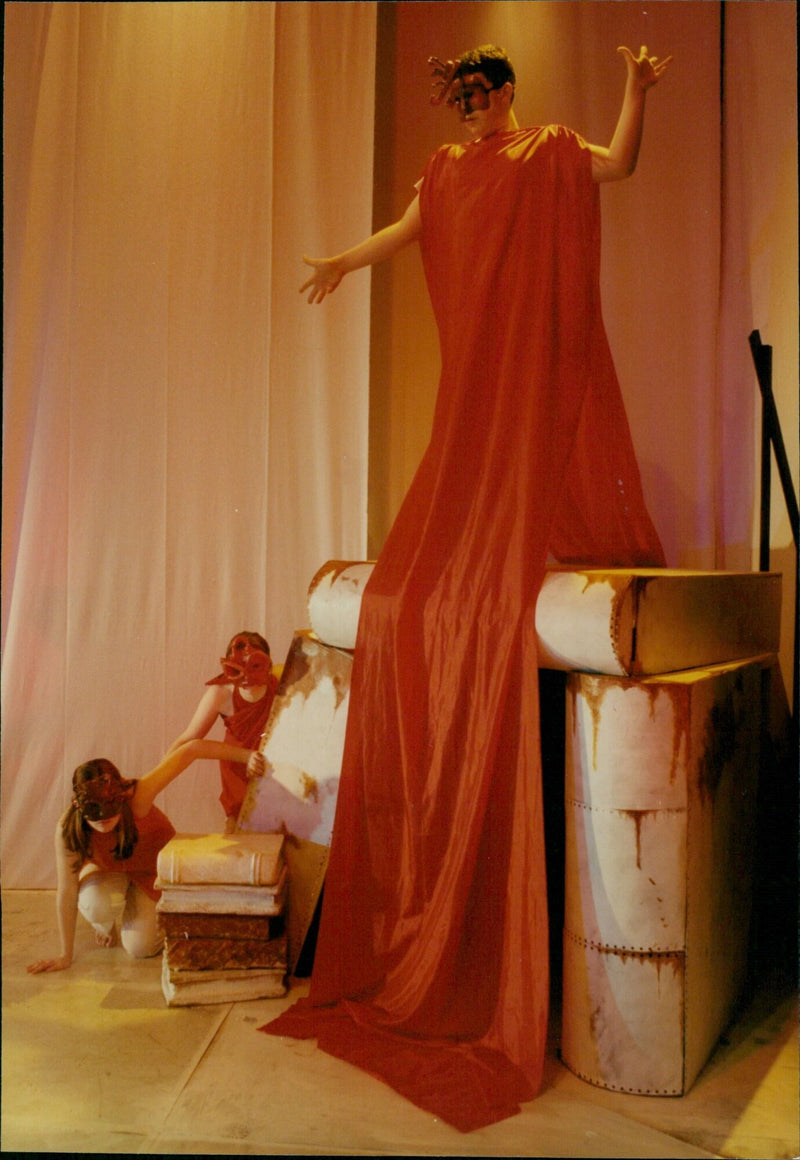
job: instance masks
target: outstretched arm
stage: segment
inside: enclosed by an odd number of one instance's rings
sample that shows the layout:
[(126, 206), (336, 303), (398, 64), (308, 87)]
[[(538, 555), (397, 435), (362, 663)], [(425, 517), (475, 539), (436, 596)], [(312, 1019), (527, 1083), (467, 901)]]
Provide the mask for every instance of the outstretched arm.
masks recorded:
[(204, 738), (211, 729), (220, 713), (226, 708), (231, 696), (229, 686), (221, 685), (212, 685), (205, 690), (195, 711), (187, 727), (173, 742), (165, 754), (171, 754), (187, 741)]
[(319, 303), (338, 286), (345, 274), (368, 265), (373, 265), (387, 259), (418, 238), (421, 230), (421, 220), (418, 194), (407, 208), (402, 218), (374, 234), (354, 247), (330, 259), (312, 259), (304, 255), (303, 260), (313, 268), (313, 274), (300, 288), (300, 293), (310, 289), (307, 301), (311, 303)]
[(38, 960), (28, 965), (27, 969), (29, 973), (47, 973), (67, 969), (72, 963), (77, 914), (78, 891), (79, 881), (75, 857), (66, 847), (62, 831), (63, 816), (57, 826), (55, 836), (55, 847), (57, 874), (56, 908), (61, 947), (61, 955), (56, 958)]
[(661, 61), (656, 57), (650, 57), (646, 46), (641, 47), (639, 56), (635, 57), (627, 47), (622, 46), (617, 50), (624, 55), (627, 66), (627, 78), (621, 113), (611, 142), (608, 148), (591, 145), (593, 179), (598, 182), (619, 180), (629, 176), (635, 171), (642, 136), (646, 91), (658, 81), (672, 58), (668, 57)]
[(184, 743), (164, 757), (156, 767), (137, 781), (131, 805), (135, 816), (142, 817), (148, 813), (156, 797), (164, 788), (197, 759), (227, 760), (248, 765), (248, 773), (252, 775), (264, 771), (264, 757), (257, 751), (221, 742), (195, 739)]

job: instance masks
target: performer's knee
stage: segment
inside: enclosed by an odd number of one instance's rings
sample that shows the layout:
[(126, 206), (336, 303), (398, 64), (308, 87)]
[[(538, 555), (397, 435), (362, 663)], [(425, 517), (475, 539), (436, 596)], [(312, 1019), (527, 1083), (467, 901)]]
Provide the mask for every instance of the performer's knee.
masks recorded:
[(82, 882), (79, 889), (78, 902), (78, 908), (83, 917), (96, 929), (106, 934), (110, 933), (114, 923), (114, 911), (112, 897), (112, 889), (109, 884), (102, 881), (99, 875), (94, 875)]
[(121, 940), (124, 950), (133, 958), (146, 958), (151, 957), (159, 953), (163, 946), (164, 939), (162, 933), (148, 925), (135, 923), (130, 926), (124, 928), (121, 934)]
[(147, 958), (159, 953), (163, 946), (164, 938), (162, 932), (159, 930), (155, 902), (132, 882), (128, 889), (122, 925), (121, 940), (124, 949), (133, 958)]

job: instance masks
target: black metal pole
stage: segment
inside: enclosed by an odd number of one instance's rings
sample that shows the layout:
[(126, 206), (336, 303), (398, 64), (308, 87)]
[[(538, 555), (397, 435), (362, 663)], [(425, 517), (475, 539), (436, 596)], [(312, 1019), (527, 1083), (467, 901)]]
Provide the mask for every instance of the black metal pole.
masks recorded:
[(771, 504), (771, 436), (767, 402), (767, 393), (764, 384), (771, 382), (771, 347), (761, 345), (759, 349), (758, 377), (762, 394), (761, 417), (761, 457), (759, 567), (759, 571), (770, 571), (770, 526)]
[(796, 743), (799, 728), (798, 711), (800, 704), (800, 635), (799, 629), (800, 607), (800, 560), (798, 556), (798, 543), (800, 539), (800, 515), (772, 389), (772, 347), (761, 342), (759, 330), (755, 330), (748, 336), (762, 398), (760, 554), (759, 570), (769, 571), (769, 542), (771, 463), (771, 449), (774, 449), (795, 548), (795, 569), (792, 720), (794, 741)]
[[(761, 342), (759, 331), (754, 329), (749, 338), (758, 381), (762, 396), (762, 484), (770, 475), (763, 462), (766, 436), (766, 457), (769, 464), (769, 444), (774, 450), (778, 469), (793, 538), (796, 548), (800, 539), (800, 513), (795, 493), (772, 388), (772, 347)], [(762, 515), (764, 510), (762, 496)]]

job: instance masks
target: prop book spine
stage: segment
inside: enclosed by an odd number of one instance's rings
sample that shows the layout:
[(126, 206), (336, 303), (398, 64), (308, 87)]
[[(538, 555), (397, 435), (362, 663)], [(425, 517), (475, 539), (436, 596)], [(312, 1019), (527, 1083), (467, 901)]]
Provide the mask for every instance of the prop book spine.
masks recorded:
[(247, 834), (224, 835), (212, 834), (175, 837), (159, 851), (157, 864), (158, 876), (163, 884), (182, 885), (210, 885), (223, 884), (257, 886), (272, 886), (278, 880), (284, 863), (282, 834), (251, 833)]
[(176, 978), (176, 972), (171, 972), (165, 956), (162, 967), (162, 990), (168, 1007), (234, 1002), (262, 998), (277, 998), (287, 993), (282, 970), (251, 971), (241, 970), (202, 973), (212, 977), (198, 979), (196, 972), (185, 972), (191, 977), (184, 979)]
[(279, 882), (273, 887), (238, 886), (230, 885), (171, 885), (156, 879), (156, 888), (162, 892), (156, 910), (161, 913), (169, 912), (185, 914), (227, 914), (273, 916), (281, 915), (285, 907), (287, 874), (284, 866)]

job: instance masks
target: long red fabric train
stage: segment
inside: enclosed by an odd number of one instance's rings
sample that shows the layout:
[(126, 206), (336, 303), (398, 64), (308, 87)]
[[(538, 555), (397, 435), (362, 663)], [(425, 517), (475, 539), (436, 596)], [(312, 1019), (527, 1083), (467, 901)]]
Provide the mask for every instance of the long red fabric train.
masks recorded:
[(644, 505), (629, 429), (602, 321), (599, 290), (599, 199), (585, 142), (560, 126), (500, 132), (466, 146), (444, 146), (428, 162), (421, 185), (422, 257), (440, 336), (442, 369), (431, 441), (364, 594), (352, 678), (350, 711), (334, 833), (310, 995), (262, 1029), (271, 1034), (317, 1039), (321, 1048), (378, 1076), (421, 1107), (466, 1132), (511, 1115), (540, 1089), (548, 1014), (548, 944), (534, 611), (549, 549), (560, 560), (609, 565), (664, 565), (663, 551)]

